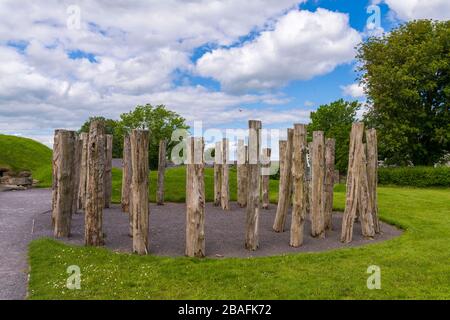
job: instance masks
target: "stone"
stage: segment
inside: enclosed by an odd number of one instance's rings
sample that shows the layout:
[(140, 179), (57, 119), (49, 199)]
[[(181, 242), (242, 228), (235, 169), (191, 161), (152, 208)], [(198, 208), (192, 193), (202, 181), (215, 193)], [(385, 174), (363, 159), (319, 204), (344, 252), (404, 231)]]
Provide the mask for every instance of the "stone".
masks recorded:
[(25, 178), (31, 177), (32, 176), (31, 172), (27, 171), (23, 171), (19, 173), (18, 177)]

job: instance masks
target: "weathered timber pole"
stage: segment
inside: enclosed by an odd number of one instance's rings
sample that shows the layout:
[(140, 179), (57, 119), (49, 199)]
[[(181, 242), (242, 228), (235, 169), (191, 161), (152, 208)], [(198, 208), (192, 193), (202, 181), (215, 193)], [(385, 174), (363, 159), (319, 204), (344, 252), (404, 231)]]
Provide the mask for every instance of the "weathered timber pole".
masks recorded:
[(247, 153), (248, 151), (244, 140), (238, 140), (237, 153), (237, 199), (238, 205), (242, 208), (246, 207), (247, 199), (247, 178), (248, 180), (247, 173)]
[(269, 188), (270, 178), (271, 156), (271, 149), (269, 148), (264, 148), (262, 151), (262, 209), (269, 209), (270, 200), (269, 197)]
[(133, 235), (133, 223), (131, 214), (130, 209), (130, 205), (131, 197), (130, 199), (131, 187), (132, 172), (131, 153), (131, 145), (130, 136), (127, 132), (124, 136), (123, 155), (123, 163), (122, 182), (121, 203), (122, 211), (128, 214), (129, 222), (129, 236), (132, 237)]
[(307, 173), (307, 219), (308, 217), (310, 222), (311, 220), (311, 206), (312, 202), (311, 198), (312, 192), (312, 154), (313, 146), (312, 142), (308, 142), (307, 147), (307, 156), (308, 160)]
[(348, 243), (352, 241), (353, 229), (354, 222), (356, 217), (356, 213), (358, 209), (359, 177), (359, 173), (361, 158), (362, 141), (364, 132), (364, 123), (353, 123), (350, 136), (349, 154), (346, 189), (346, 202), (345, 209), (342, 220), (341, 242)]
[(85, 215), (85, 245), (90, 246), (100, 246), (104, 244), (103, 226), (103, 210), (105, 202), (104, 197), (104, 183), (105, 161), (105, 127), (103, 121), (93, 121), (90, 126), (88, 148), (87, 173), (87, 185)]
[(249, 122), (248, 160), (249, 158), (248, 171), (247, 203), (246, 214), (246, 227), (245, 248), (253, 251), (257, 249), (259, 245), (258, 227), (259, 223), (260, 201), (260, 148), (261, 130), (262, 126), (261, 121), (251, 120)]
[(161, 140), (159, 143), (159, 155), (158, 168), (157, 189), (157, 196), (156, 194), (157, 205), (164, 205), (164, 183), (166, 164), (166, 146), (167, 144), (166, 140)]
[(325, 148), (324, 133), (321, 131), (315, 131), (313, 134), (312, 159), (311, 202), (311, 235), (314, 237), (325, 238), (325, 227), (324, 223), (325, 217), (324, 213), (325, 205), (324, 181), (325, 177)]
[(307, 214), (307, 209), (308, 183), (306, 175), (307, 165), (306, 161), (307, 157), (307, 134), (306, 125), (300, 124), (294, 124), (293, 149), (293, 162), (292, 167), (293, 189), (293, 200), (292, 217), (290, 233), (290, 246), (294, 247), (298, 247), (303, 244), (304, 232), (304, 224)]
[(80, 133), (80, 140), (82, 141), (81, 154), (81, 158), (79, 168), (80, 166), (80, 173), (78, 197), (78, 209), (84, 210), (86, 201), (87, 176), (87, 171), (88, 149), (88, 142), (89, 137), (88, 133)]
[(367, 155), (367, 175), (368, 179), (369, 191), (371, 203), (371, 211), (373, 218), (374, 229), (377, 234), (381, 233), (381, 227), (378, 215), (377, 193), (378, 177), (378, 157), (377, 138), (377, 134), (376, 129), (370, 129), (366, 131)]
[(80, 184), (80, 178), (81, 164), (82, 154), (83, 142), (80, 136), (77, 133), (75, 139), (74, 151), (73, 172), (73, 176), (72, 180), (74, 185), (73, 186), (73, 191), (74, 193), (72, 199), (72, 214), (76, 214), (78, 210), (78, 204)]
[(334, 175), (335, 173), (335, 139), (326, 139), (325, 146), (325, 184), (324, 188), (325, 196), (325, 230), (333, 230), (332, 222), (333, 202)]
[(204, 172), (204, 142), (203, 138), (189, 138), (187, 145), (186, 191), (186, 240), (185, 255), (189, 257), (196, 257), (200, 258), (205, 256), (205, 232), (204, 228), (205, 224), (205, 195)]
[(149, 246), (149, 197), (148, 193), (149, 181), (148, 182), (149, 172), (148, 147), (149, 145), (149, 131), (145, 130), (132, 130), (130, 137), (131, 147), (131, 162), (132, 172), (130, 198), (130, 213), (132, 217), (133, 252), (142, 255), (148, 254)]
[(284, 153), (279, 155), (285, 158), (283, 159), (284, 163), (280, 172), (279, 192), (279, 196), (276, 214), (273, 226), (273, 230), (276, 232), (284, 232), (285, 225), (287, 214), (291, 201), (292, 175), (292, 159), (293, 137), (293, 129), (287, 129), (287, 140), (286, 149)]
[(221, 191), (221, 206), (223, 210), (228, 210), (230, 209), (229, 204), (230, 199), (229, 192), (229, 140), (227, 139), (223, 139), (222, 144), (222, 157), (223, 161), (222, 168)]
[(362, 148), (358, 149), (361, 154), (357, 157), (361, 160), (359, 164), (359, 176), (358, 183), (359, 181), (358, 206), (358, 211), (360, 212), (362, 235), (366, 238), (373, 238), (375, 234), (373, 222), (373, 218), (371, 210), (372, 208), (367, 173), (366, 146), (366, 144), (362, 144)]
[(70, 236), (71, 225), (71, 221), (73, 210), (73, 199), (75, 195), (74, 188), (74, 173), (75, 151), (77, 137), (75, 131), (57, 130), (55, 132), (53, 158), (53, 179), (52, 198), (53, 202), (52, 207), (52, 224), (54, 228), (54, 236), (58, 238)]
[(122, 181), (121, 204), (123, 212), (129, 213), (130, 199), (131, 175), (132, 177), (131, 160), (131, 146), (130, 137), (129, 133), (124, 135), (123, 156), (123, 166)]
[(220, 141), (215, 143), (215, 152), (214, 173), (214, 206), (219, 206), (221, 205), (221, 201), (222, 179), (222, 166), (223, 162), (222, 153), (222, 142)]
[(105, 135), (105, 165), (104, 182), (104, 186), (105, 198), (104, 196), (105, 204), (105, 208), (110, 208), (111, 203), (112, 191), (112, 158), (113, 140), (113, 136), (108, 134), (109, 135)]

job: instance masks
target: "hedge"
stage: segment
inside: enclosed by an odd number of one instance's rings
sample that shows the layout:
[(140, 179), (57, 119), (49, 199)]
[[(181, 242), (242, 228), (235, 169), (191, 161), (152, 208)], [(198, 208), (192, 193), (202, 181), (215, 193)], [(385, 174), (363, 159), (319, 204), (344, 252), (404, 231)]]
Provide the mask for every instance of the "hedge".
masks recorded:
[(386, 185), (415, 186), (413, 187), (450, 187), (450, 167), (397, 167), (393, 168), (380, 168), (378, 176), (379, 178), (379, 184)]

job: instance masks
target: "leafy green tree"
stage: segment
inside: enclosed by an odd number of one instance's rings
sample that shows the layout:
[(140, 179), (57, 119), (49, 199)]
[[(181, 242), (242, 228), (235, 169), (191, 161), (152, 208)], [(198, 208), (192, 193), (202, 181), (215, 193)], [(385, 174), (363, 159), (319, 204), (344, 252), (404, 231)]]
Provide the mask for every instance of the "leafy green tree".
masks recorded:
[(336, 168), (342, 173), (346, 172), (348, 164), (349, 143), (350, 133), (352, 125), (357, 119), (356, 115), (360, 105), (358, 101), (348, 102), (342, 99), (325, 105), (321, 105), (316, 111), (311, 113), (311, 122), (308, 126), (308, 140), (312, 141), (312, 135), (313, 131), (324, 131), (325, 137), (336, 139)]
[(379, 130), (379, 154), (389, 164), (405, 164), (411, 162), (415, 165), (432, 165), (450, 151), (450, 21), (441, 21), (419, 20), (402, 25), (388, 34), (378, 37), (370, 38), (359, 46), (357, 58), (359, 62), (361, 75), (360, 79), (368, 96), (369, 111), (364, 118), (366, 122)]
[(158, 163), (159, 143), (160, 140), (165, 139), (168, 141), (167, 151), (169, 155), (176, 142), (171, 141), (172, 133), (177, 129), (189, 129), (185, 122), (185, 119), (175, 112), (169, 110), (163, 105), (159, 105), (154, 107), (150, 104), (146, 104), (145, 106), (138, 106), (131, 112), (122, 114), (120, 117), (118, 132), (123, 142), (124, 133), (129, 132), (133, 129), (145, 129), (150, 131), (149, 156), (150, 168), (157, 168)]

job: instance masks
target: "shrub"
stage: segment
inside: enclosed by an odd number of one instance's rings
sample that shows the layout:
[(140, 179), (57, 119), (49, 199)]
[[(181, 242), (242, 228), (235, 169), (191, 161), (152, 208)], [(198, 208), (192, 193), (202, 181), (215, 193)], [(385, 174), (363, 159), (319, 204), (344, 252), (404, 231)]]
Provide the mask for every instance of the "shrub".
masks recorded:
[(379, 178), (379, 184), (387, 184), (404, 186), (427, 187), (450, 187), (450, 167), (397, 167), (393, 168), (380, 168), (378, 176)]

